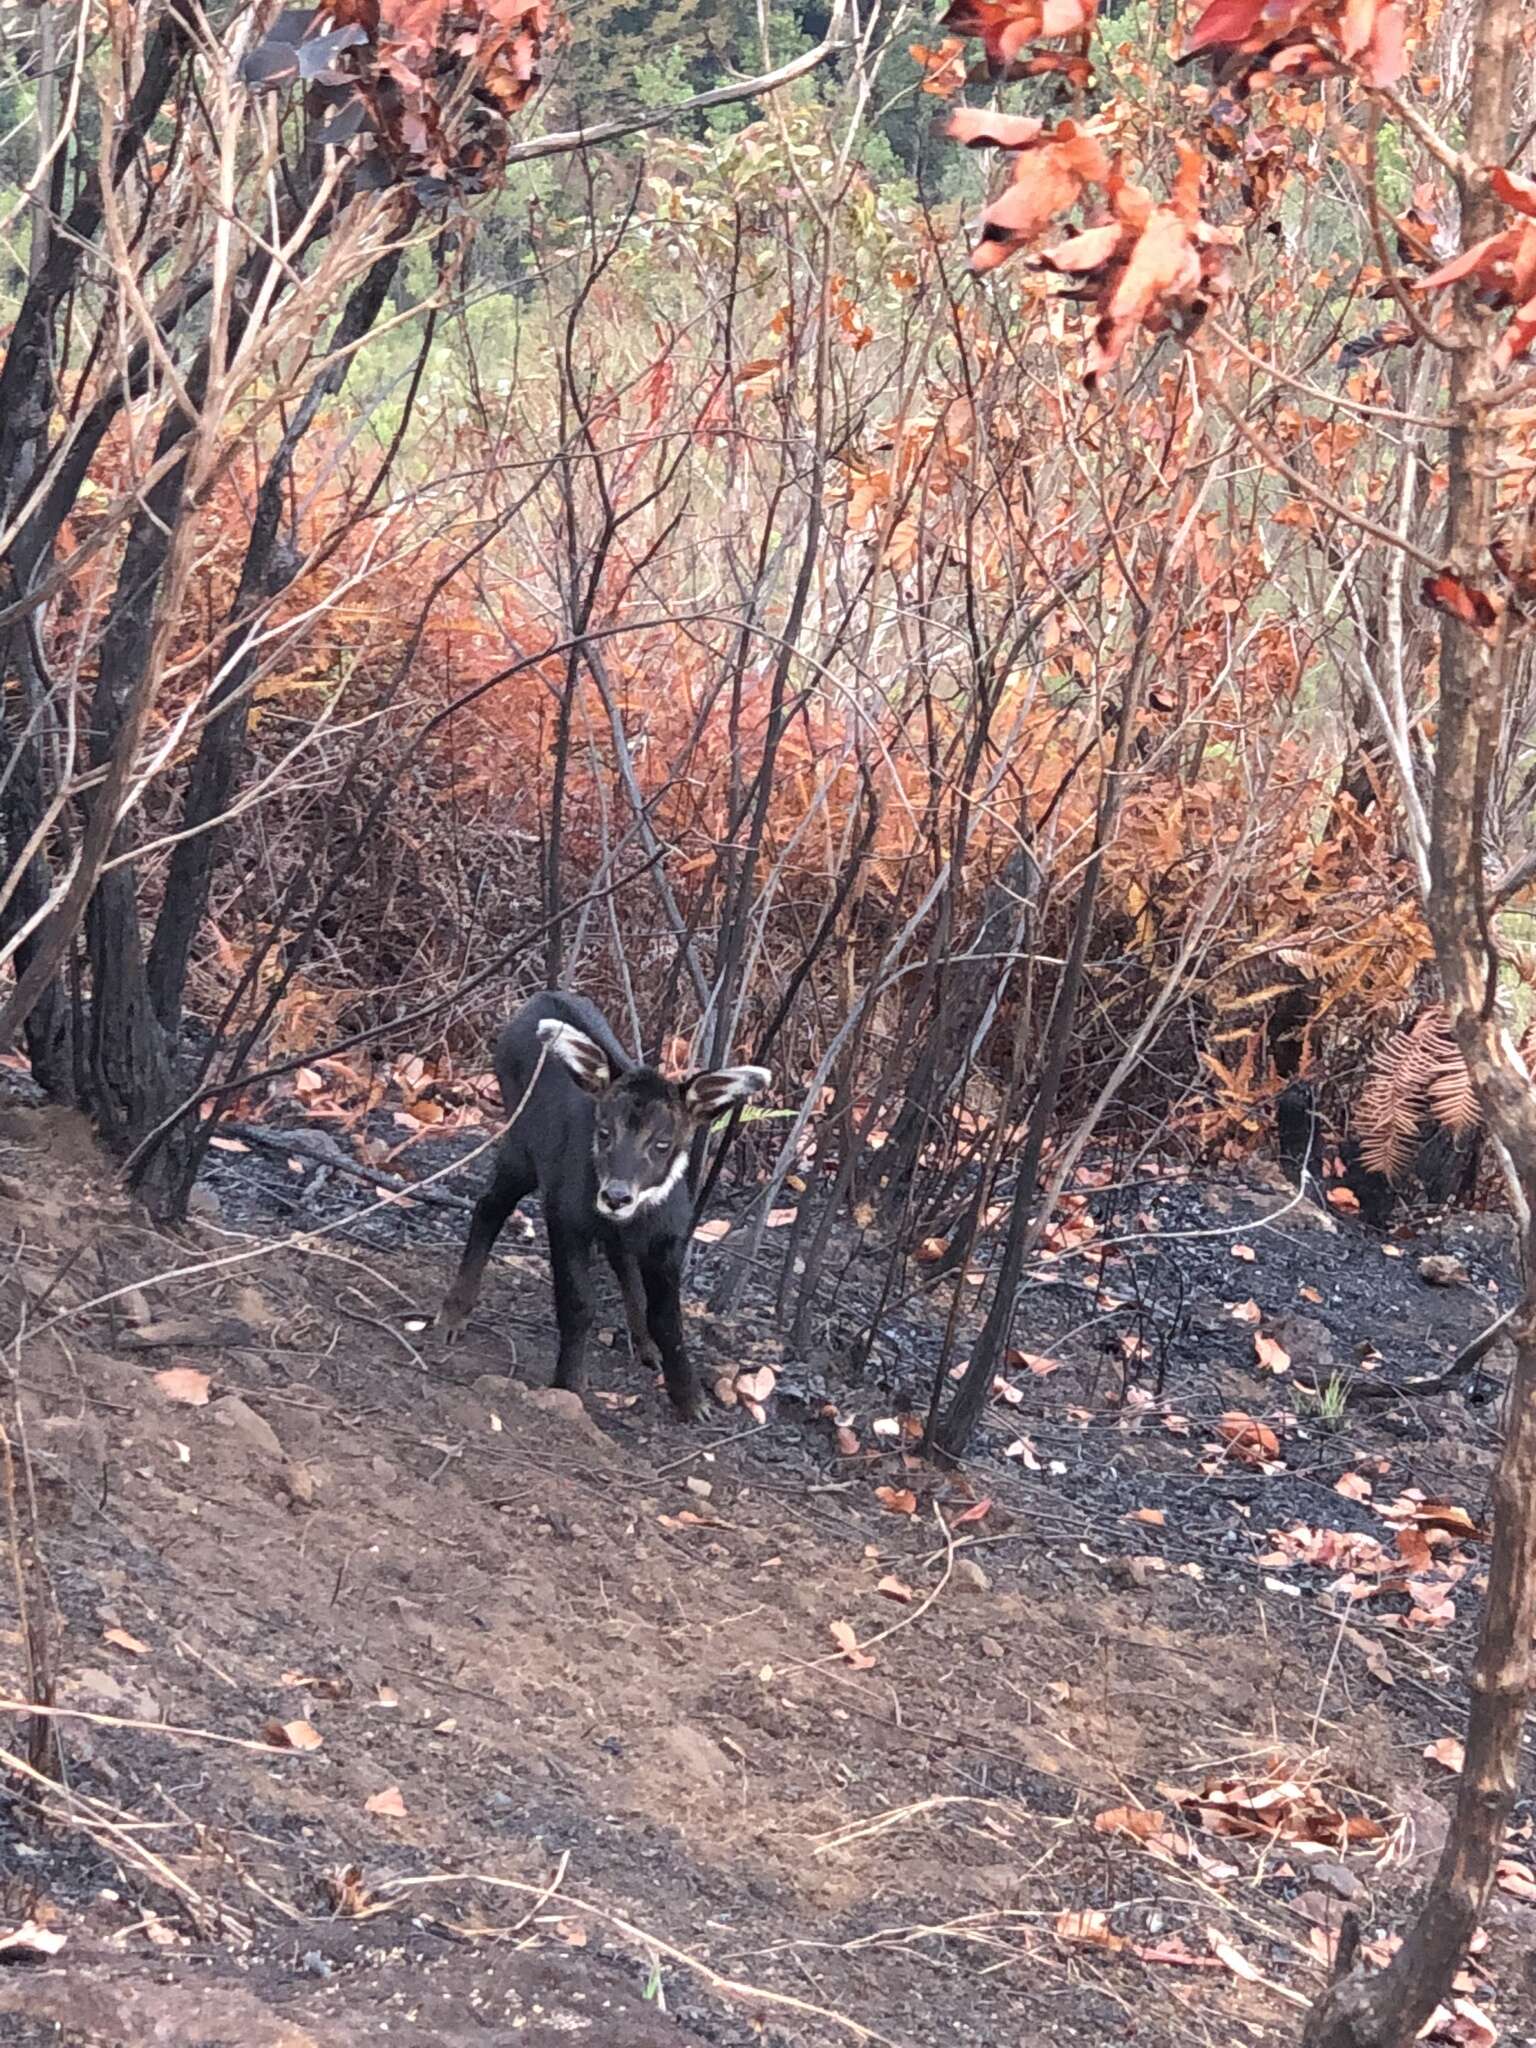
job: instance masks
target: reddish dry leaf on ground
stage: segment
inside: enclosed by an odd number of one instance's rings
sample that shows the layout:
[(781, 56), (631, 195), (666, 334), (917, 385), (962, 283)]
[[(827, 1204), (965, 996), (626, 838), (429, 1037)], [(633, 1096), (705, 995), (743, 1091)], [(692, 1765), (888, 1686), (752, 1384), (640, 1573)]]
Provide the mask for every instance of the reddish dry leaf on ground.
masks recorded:
[(322, 1747), (322, 1736), (310, 1723), (301, 1719), (284, 1723), (274, 1719), (266, 1722), (262, 1730), (264, 1740), (275, 1748), (306, 1752), (312, 1752)]
[(1018, 1349), (1010, 1349), (1006, 1355), (1006, 1361), (1011, 1369), (1025, 1368), (1036, 1377), (1045, 1377), (1061, 1370), (1059, 1360)]
[(875, 1496), (888, 1513), (903, 1515), (914, 1515), (917, 1508), (917, 1496), (909, 1489), (899, 1489), (885, 1486), (875, 1488)]
[(1446, 1735), (1425, 1746), (1423, 1756), (1453, 1775), (1460, 1775), (1465, 1763), (1465, 1751), (1463, 1742), (1455, 1736)]
[(1143, 1507), (1129, 1513), (1125, 1518), (1157, 1527), (1166, 1527), (1166, 1515), (1164, 1511), (1157, 1508)]
[(1290, 1355), (1278, 1341), (1262, 1332), (1256, 1332), (1253, 1339), (1256, 1358), (1260, 1369), (1278, 1376), (1288, 1372), (1291, 1365)]
[(1217, 1834), (1232, 1837), (1322, 1844), (1337, 1849), (1384, 1839), (1388, 1830), (1368, 1814), (1348, 1814), (1324, 1797), (1318, 1788), (1288, 1773), (1284, 1759), (1271, 1759), (1268, 1774), (1209, 1778), (1199, 1793), (1167, 1787), (1158, 1788), (1190, 1818)]
[(951, 1529), (977, 1523), (985, 1519), (994, 1504), (989, 1496), (970, 1504), (950, 1520)]
[(1360, 1502), (1368, 1501), (1372, 1496), (1373, 1490), (1371, 1482), (1360, 1474), (1355, 1472), (1346, 1472), (1334, 1483), (1334, 1490), (1342, 1496)]
[(1497, 1866), (1496, 1883), (1499, 1889), (1520, 1900), (1536, 1905), (1536, 1870), (1511, 1858), (1503, 1858)]
[(1251, 1299), (1231, 1305), (1228, 1309), (1228, 1313), (1232, 1320), (1247, 1325), (1256, 1325), (1262, 1320), (1262, 1312), (1256, 1301)]
[(103, 1632), (103, 1642), (136, 1656), (146, 1656), (152, 1654), (151, 1646), (121, 1628), (109, 1627)]
[(1052, 1926), (1060, 1939), (1076, 1945), (1086, 1945), (1114, 1952), (1124, 1951), (1129, 1946), (1124, 1937), (1114, 1934), (1110, 1928), (1107, 1913), (1100, 1908), (1060, 1912)]
[(876, 1587), (877, 1593), (901, 1604), (910, 1604), (915, 1598), (912, 1588), (893, 1576), (888, 1575), (881, 1578)]
[(874, 1667), (876, 1659), (859, 1648), (856, 1632), (847, 1621), (835, 1621), (829, 1625), (829, 1631), (847, 1663), (856, 1670), (867, 1670)]
[(372, 1815), (396, 1818), (406, 1817), (407, 1807), (398, 1786), (391, 1786), (369, 1797), (364, 1804), (364, 1811)]
[(1230, 1256), (1243, 1262), (1252, 1263), (1256, 1261), (1257, 1255), (1253, 1248), (1245, 1243), (1235, 1242), (1229, 1246)]
[(1217, 1425), (1217, 1433), (1230, 1456), (1242, 1462), (1257, 1465), (1276, 1459), (1279, 1453), (1279, 1441), (1273, 1430), (1250, 1415), (1239, 1411), (1230, 1411), (1220, 1418)]
[(211, 1376), (189, 1367), (174, 1367), (157, 1372), (153, 1377), (153, 1383), (162, 1396), (173, 1403), (198, 1407), (207, 1405), (210, 1397)]

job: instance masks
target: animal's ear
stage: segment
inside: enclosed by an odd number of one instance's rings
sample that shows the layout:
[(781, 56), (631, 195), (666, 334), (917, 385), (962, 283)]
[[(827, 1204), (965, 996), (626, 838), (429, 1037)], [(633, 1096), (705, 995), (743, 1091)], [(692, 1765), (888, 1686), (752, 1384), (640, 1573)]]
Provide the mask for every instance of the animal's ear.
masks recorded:
[(538, 1035), (550, 1055), (559, 1060), (583, 1090), (594, 1095), (605, 1092), (614, 1079), (608, 1057), (599, 1045), (578, 1029), (558, 1019), (546, 1018), (537, 1025)]
[(682, 1083), (682, 1098), (685, 1111), (698, 1122), (711, 1121), (737, 1104), (746, 1102), (771, 1084), (771, 1071), (758, 1066), (745, 1065), (698, 1073)]

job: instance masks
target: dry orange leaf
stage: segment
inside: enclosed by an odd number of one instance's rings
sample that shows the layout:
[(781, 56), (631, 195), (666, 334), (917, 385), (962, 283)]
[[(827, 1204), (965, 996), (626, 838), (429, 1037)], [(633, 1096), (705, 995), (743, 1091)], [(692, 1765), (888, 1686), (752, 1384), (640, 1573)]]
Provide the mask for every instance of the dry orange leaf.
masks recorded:
[(1250, 1246), (1244, 1243), (1235, 1242), (1229, 1246), (1230, 1255), (1234, 1258), (1249, 1263), (1255, 1262), (1257, 1257), (1255, 1250)]
[(1114, 1934), (1109, 1926), (1107, 1913), (1101, 1909), (1085, 1909), (1074, 1911), (1062, 1911), (1054, 1921), (1054, 1930), (1060, 1939), (1079, 1945), (1089, 1945), (1113, 1951), (1124, 1950), (1127, 1944), (1124, 1938)]
[(693, 1234), (696, 1241), (707, 1243), (716, 1243), (728, 1236), (731, 1226), (730, 1221), (722, 1217), (701, 1222), (695, 1229)]
[(1329, 1205), (1348, 1213), (1357, 1213), (1361, 1207), (1358, 1198), (1350, 1188), (1342, 1185), (1336, 1185), (1328, 1191), (1327, 1198)]
[(907, 1515), (915, 1514), (917, 1506), (917, 1497), (910, 1489), (882, 1486), (875, 1489), (875, 1496), (887, 1511), (894, 1514)]
[(364, 1804), (364, 1811), (375, 1816), (401, 1818), (406, 1816), (407, 1810), (403, 1796), (397, 1786), (392, 1786), (369, 1797)]
[(177, 1367), (163, 1370), (153, 1375), (153, 1382), (163, 1397), (174, 1403), (198, 1407), (208, 1404), (210, 1396), (211, 1376), (189, 1367)]
[(282, 1723), (274, 1719), (264, 1723), (262, 1731), (265, 1741), (274, 1748), (312, 1752), (322, 1747), (323, 1737), (309, 1722), (300, 1719)]
[(909, 1604), (915, 1599), (912, 1588), (893, 1576), (887, 1575), (878, 1582), (876, 1589), (877, 1593), (903, 1604)]
[(1158, 1527), (1166, 1526), (1166, 1515), (1162, 1509), (1143, 1507), (1132, 1512), (1125, 1518)]
[(146, 1656), (151, 1654), (151, 1646), (121, 1628), (111, 1627), (105, 1630), (103, 1636), (104, 1642), (136, 1656)]
[(1228, 1311), (1231, 1319), (1243, 1324), (1256, 1325), (1261, 1321), (1262, 1312), (1256, 1301), (1251, 1299), (1232, 1305)]
[(1164, 1816), (1155, 1810), (1123, 1806), (1103, 1811), (1096, 1815), (1092, 1824), (1095, 1832), (1107, 1834), (1126, 1834), (1140, 1840), (1146, 1840), (1162, 1832), (1165, 1825)]
[(1346, 1472), (1335, 1482), (1334, 1490), (1342, 1496), (1360, 1502), (1371, 1499), (1373, 1490), (1371, 1482), (1362, 1475), (1354, 1472)]
[(1464, 1744), (1459, 1738), (1447, 1735), (1426, 1746), (1423, 1751), (1425, 1757), (1453, 1775), (1459, 1774), (1463, 1768), (1465, 1760)]
[(855, 1631), (850, 1623), (842, 1620), (829, 1624), (829, 1631), (849, 1665), (858, 1670), (868, 1670), (875, 1665), (876, 1659), (860, 1649)]
[(1291, 1365), (1290, 1355), (1278, 1341), (1262, 1332), (1255, 1332), (1253, 1341), (1259, 1369), (1278, 1375), (1288, 1372)]

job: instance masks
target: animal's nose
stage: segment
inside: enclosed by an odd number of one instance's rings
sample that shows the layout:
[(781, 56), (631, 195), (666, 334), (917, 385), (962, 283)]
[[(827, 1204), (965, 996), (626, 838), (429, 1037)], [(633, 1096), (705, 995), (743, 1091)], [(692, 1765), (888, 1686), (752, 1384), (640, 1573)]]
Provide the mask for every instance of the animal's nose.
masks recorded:
[(629, 1184), (609, 1182), (602, 1187), (601, 1198), (604, 1206), (611, 1211), (618, 1212), (630, 1206), (634, 1197), (634, 1190)]

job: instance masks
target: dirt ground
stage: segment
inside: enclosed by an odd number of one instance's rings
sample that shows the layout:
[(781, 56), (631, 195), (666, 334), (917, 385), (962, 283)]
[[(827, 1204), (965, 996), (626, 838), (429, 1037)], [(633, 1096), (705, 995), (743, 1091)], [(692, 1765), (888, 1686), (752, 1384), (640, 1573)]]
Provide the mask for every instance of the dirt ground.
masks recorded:
[[(8, 1783), (0, 1794), (0, 1935), (30, 1919), (64, 1946), (1, 1948), (0, 2037), (92, 2048), (348, 2048), (363, 2041), (663, 2048), (794, 2045), (1294, 2042), (1346, 1904), (1377, 1943), (1401, 1925), (1443, 1838), (1460, 1719), (1498, 1406), (1462, 1392), (1321, 1410), (1304, 1385), (1381, 1384), (1441, 1365), (1508, 1297), (1501, 1233), (1476, 1218), (1393, 1243), (1294, 1203), (1273, 1179), (1143, 1187), (1107, 1257), (1042, 1270), (1023, 1307), (1020, 1359), (965, 1473), (940, 1477), (905, 1456), (901, 1390), (927, 1384), (940, 1311), (902, 1303), (863, 1383), (776, 1354), (765, 1317), (693, 1320), (714, 1372), (775, 1357), (781, 1377), (760, 1421), (738, 1406), (689, 1431), (620, 1348), (596, 1351), (588, 1409), (548, 1390), (548, 1292), (540, 1246), (508, 1240), (465, 1341), (445, 1358), (422, 1328), (451, 1272), (452, 1218), (375, 1248), (349, 1223), (301, 1239), (207, 1213), (174, 1237), (154, 1231), (68, 1114), (13, 1106), (0, 1111), (0, 1328), (15, 1375), (12, 1544), (55, 1677), (66, 1788), (42, 1791), (23, 1774), (33, 1676), (11, 1572), (0, 1605)], [(1446, 2041), (1536, 2043), (1536, 1771)], [(1419, 1532), (1385, 1577), (1369, 1559), (1405, 1525)], [(1462, 1261), (1451, 1286), (1420, 1277), (1425, 1251)], [(1256, 1333), (1288, 1361), (1263, 1371)]]

